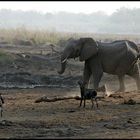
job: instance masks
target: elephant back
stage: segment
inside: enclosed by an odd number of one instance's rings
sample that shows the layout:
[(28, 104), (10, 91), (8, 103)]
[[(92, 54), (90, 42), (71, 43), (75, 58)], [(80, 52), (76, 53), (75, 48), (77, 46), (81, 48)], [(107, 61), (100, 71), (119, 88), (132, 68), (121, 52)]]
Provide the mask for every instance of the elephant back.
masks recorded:
[(126, 43), (127, 42), (131, 48), (135, 50), (139, 53), (139, 49), (137, 45), (133, 42), (129, 40), (118, 40), (111, 42), (115, 44), (116, 43)]
[(134, 42), (127, 40), (117, 40), (109, 43), (101, 42), (97, 42), (99, 46), (104, 47), (114, 47), (119, 46), (117, 47), (122, 46), (126, 46), (126, 41), (127, 41), (129, 45), (132, 49), (137, 50), (135, 51), (139, 53), (140, 51), (138, 47)]

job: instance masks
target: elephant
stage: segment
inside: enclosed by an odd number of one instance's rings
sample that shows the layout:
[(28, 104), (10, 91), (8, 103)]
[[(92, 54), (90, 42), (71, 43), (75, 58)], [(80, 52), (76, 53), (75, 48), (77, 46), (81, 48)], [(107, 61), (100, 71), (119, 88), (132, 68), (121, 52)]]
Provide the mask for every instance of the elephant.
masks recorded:
[(66, 46), (62, 52), (61, 57), (61, 67), (59, 71), (58, 72), (59, 74), (63, 74), (65, 70), (66, 66), (67, 59), (79, 57), (79, 61), (84, 61), (83, 81), (84, 81), (86, 87), (88, 87), (89, 80), (92, 74), (93, 81), (93, 85), (94, 89), (98, 89), (99, 88), (99, 84), (103, 75), (103, 73), (114, 74), (112, 75), (117, 75), (119, 82), (119, 87), (118, 91), (120, 92), (124, 92), (125, 90), (124, 78), (126, 74), (127, 75), (131, 76), (136, 81), (137, 89), (140, 90), (140, 79), (139, 66), (136, 62), (140, 56), (139, 49), (137, 45), (133, 42), (128, 40), (118, 40), (108, 43), (101, 42), (97, 41), (90, 37), (84, 37), (76, 39), (71, 39), (67, 40)]

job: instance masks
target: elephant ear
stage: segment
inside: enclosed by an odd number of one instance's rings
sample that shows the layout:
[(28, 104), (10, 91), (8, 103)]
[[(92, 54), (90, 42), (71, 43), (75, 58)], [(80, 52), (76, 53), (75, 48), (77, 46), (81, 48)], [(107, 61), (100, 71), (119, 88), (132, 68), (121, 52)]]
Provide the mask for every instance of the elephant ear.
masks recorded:
[(79, 59), (80, 61), (84, 61), (88, 59), (94, 55), (96, 55), (98, 51), (98, 47), (96, 42), (91, 38), (80, 38), (80, 40), (82, 44), (82, 46)]

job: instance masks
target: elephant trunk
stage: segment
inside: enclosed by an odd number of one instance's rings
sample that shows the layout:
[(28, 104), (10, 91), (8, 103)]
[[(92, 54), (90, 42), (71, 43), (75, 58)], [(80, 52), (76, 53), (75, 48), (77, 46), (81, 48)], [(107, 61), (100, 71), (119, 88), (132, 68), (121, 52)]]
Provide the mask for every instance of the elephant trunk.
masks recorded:
[(65, 70), (66, 66), (66, 60), (65, 62), (61, 62), (61, 68), (58, 72), (59, 74), (63, 74)]
[(63, 54), (61, 57), (61, 67), (59, 71), (58, 72), (59, 74), (63, 74), (65, 70), (67, 61), (67, 57), (69, 56)]

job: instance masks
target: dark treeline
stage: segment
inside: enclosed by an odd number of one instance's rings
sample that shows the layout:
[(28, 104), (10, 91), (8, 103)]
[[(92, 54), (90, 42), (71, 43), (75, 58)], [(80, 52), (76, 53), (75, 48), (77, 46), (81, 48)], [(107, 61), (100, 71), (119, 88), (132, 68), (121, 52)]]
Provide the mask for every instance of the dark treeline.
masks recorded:
[(77, 14), (65, 12), (51, 13), (45, 13), (45, 14), (34, 11), (26, 11), (28, 12), (17, 10), (18, 11), (8, 10), (6, 9), (0, 10), (0, 28), (10, 28), (25, 27), (35, 29), (44, 29), (52, 31), (71, 32), (77, 32), (98, 33), (111, 33), (136, 34), (140, 33), (140, 8), (129, 9), (127, 8), (122, 7), (115, 12), (111, 15), (108, 15), (103, 12), (96, 12), (89, 14), (85, 14), (81, 13)]

